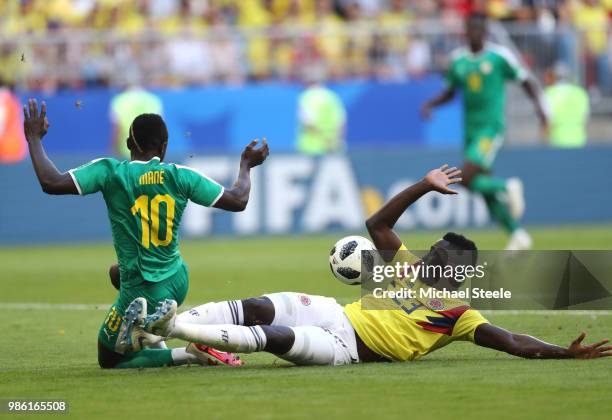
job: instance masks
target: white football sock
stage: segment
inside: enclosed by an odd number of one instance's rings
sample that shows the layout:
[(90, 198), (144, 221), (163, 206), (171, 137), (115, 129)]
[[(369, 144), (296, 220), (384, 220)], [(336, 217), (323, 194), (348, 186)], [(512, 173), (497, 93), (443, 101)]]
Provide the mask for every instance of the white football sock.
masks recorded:
[(171, 351), (171, 355), (174, 365), (179, 366), (177, 365), (194, 364), (202, 364), (200, 360), (194, 355), (186, 352), (186, 348), (173, 348)]
[(279, 357), (283, 359), (299, 365), (332, 365), (336, 364), (336, 356), (333, 345), (330, 345), (330, 339), (332, 336), (322, 328), (309, 326), (291, 327), (294, 333), (295, 340), (289, 351)]
[(174, 328), (168, 337), (178, 338), (186, 341), (198, 343), (206, 345), (222, 351), (249, 353), (263, 350), (267, 341), (265, 334), (260, 326), (246, 327), (229, 324), (215, 325), (200, 325), (191, 323), (181, 322), (177, 319)]
[(162, 340), (155, 343), (152, 343), (146, 346), (146, 348), (155, 349), (166, 349), (168, 348), (165, 342), (165, 341)]
[(208, 303), (191, 309), (178, 315), (177, 320), (185, 323), (209, 325), (226, 324), (242, 325), (244, 322), (244, 315), (242, 302), (238, 300), (230, 300), (232, 301), (214, 302)]

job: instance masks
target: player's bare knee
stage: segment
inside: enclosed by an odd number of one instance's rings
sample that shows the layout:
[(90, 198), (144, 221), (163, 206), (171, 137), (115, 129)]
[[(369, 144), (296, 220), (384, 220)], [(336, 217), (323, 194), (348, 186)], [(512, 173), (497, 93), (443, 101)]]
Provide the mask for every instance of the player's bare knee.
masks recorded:
[(264, 351), (278, 355), (286, 354), (292, 347), (295, 341), (295, 335), (291, 327), (263, 325), (261, 327), (266, 337), (266, 343)]
[(115, 289), (119, 290), (120, 288), (120, 277), (119, 266), (118, 264), (114, 264), (110, 266), (109, 271), (109, 276), (112, 284)]
[(263, 296), (261, 297), (245, 299), (241, 301), (243, 306), (244, 320), (244, 326), (265, 325), (269, 325), (273, 322), (275, 314), (274, 306), (272, 302), (269, 298)]
[(98, 343), (98, 363), (100, 368), (107, 369), (115, 368), (123, 356), (120, 354), (112, 351), (99, 342)]
[(115, 357), (111, 356), (108, 354), (99, 350), (98, 353), (98, 363), (101, 369), (110, 369), (115, 368), (118, 362), (118, 361)]
[(110, 369), (115, 367), (115, 364), (111, 363), (107, 360), (102, 357), (99, 356), (98, 359), (99, 367), (103, 369)]

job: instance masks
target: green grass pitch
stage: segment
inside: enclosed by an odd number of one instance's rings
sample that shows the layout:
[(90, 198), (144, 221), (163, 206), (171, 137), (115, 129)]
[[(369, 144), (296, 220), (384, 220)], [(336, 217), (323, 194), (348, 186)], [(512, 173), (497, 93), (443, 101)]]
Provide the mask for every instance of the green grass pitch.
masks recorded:
[[(247, 365), (239, 369), (186, 367), (122, 371), (100, 370), (96, 362), (96, 335), (107, 305), (113, 301), (115, 292), (107, 278), (107, 267), (114, 262), (114, 253), (110, 244), (0, 248), (1, 285), (0, 304), (2, 331), (0, 338), (0, 398), (28, 398), (68, 399), (72, 418), (184, 418), (241, 419), (416, 418), (590, 418), (612, 418), (612, 358), (593, 361), (532, 361), (515, 358), (466, 343), (453, 344), (417, 362), (329, 367), (293, 367), (266, 354), (245, 355)], [(185, 241), (181, 249), (190, 268), (191, 286), (186, 305), (195, 305), (209, 301), (251, 296), (267, 292), (290, 290), (333, 296), (345, 303), (358, 296), (360, 289), (342, 285), (330, 275), (326, 256), (336, 236), (317, 237), (227, 240)], [(551, 342), (567, 344), (585, 329), (590, 339), (612, 337), (612, 315), (491, 315), (488, 319), (511, 330), (533, 334)], [(538, 249), (612, 249), (612, 226), (532, 229)], [(484, 249), (499, 249), (505, 242), (499, 230), (466, 232)], [(409, 247), (426, 250), (441, 232), (407, 232), (402, 236)], [(56, 304), (85, 304), (83, 308)]]

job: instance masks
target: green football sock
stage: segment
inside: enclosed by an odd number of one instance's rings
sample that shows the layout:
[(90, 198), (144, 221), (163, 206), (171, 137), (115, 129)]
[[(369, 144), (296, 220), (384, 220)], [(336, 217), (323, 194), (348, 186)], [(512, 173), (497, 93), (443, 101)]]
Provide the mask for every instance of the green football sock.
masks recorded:
[(475, 176), (470, 185), (469, 188), (472, 191), (480, 193), (484, 195), (487, 194), (493, 194), (506, 191), (506, 180), (504, 179), (496, 178), (486, 174), (480, 174)]
[(497, 194), (483, 194), (483, 198), (484, 198), (492, 218), (502, 225), (503, 228), (510, 233), (511, 233), (518, 229), (519, 227), (518, 223), (513, 219), (505, 202), (504, 202), (497, 197)]
[(117, 368), (147, 368), (154, 367), (173, 366), (172, 349), (144, 349), (140, 351), (126, 354), (124, 359), (114, 367)]

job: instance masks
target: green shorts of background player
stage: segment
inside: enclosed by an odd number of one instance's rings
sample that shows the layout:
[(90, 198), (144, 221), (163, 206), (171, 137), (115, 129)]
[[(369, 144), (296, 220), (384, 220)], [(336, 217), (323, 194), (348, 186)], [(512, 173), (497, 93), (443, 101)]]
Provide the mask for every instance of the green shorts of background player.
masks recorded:
[(487, 206), (491, 216), (496, 221), (511, 235), (521, 231), (518, 222), (524, 211), (523, 189), (522, 182), (517, 178), (502, 179), (492, 176), (491, 169), (504, 142), (503, 129), (492, 124), (482, 126), (470, 127), (466, 129), (463, 154), (464, 158), (464, 168), (465, 173), (463, 185), (472, 191), (481, 194)]

